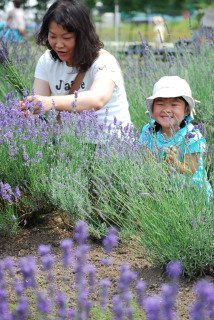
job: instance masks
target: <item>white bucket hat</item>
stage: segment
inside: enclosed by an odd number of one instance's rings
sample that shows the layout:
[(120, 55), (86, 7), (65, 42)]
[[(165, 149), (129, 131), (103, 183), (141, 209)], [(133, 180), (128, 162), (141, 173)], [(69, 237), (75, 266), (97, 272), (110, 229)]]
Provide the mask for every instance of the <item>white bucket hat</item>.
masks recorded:
[(195, 102), (200, 102), (194, 99), (193, 99), (190, 87), (187, 82), (183, 79), (177, 76), (165, 76), (159, 79), (159, 81), (155, 83), (153, 90), (153, 95), (147, 98), (148, 109), (146, 113), (149, 116), (153, 117), (152, 112), (152, 108), (154, 99), (159, 98), (183, 97), (187, 102), (190, 108), (190, 116), (193, 120), (194, 119), (195, 109), (194, 111), (195, 106)]

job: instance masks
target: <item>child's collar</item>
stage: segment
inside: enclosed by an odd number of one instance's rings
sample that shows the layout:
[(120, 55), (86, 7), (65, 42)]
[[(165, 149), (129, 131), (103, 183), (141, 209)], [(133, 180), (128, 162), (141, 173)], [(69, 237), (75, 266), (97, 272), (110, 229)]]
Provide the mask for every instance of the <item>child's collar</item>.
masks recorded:
[(190, 114), (183, 119), (188, 123), (189, 123), (193, 120), (193, 116), (192, 118)]

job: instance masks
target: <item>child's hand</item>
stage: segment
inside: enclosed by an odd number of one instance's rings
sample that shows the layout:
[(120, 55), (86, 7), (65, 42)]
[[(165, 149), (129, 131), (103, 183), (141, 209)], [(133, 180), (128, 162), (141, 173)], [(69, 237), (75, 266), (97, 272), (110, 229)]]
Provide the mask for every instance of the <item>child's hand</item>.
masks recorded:
[(178, 160), (179, 152), (174, 146), (170, 146), (169, 148), (164, 148), (164, 149), (166, 153), (166, 160), (167, 162), (175, 165), (179, 165), (180, 161)]

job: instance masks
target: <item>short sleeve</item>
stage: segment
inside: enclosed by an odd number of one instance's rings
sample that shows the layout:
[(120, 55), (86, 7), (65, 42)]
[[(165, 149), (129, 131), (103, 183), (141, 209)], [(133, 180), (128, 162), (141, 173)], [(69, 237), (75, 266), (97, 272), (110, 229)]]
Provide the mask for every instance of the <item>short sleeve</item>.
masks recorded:
[(50, 57), (49, 52), (46, 51), (39, 59), (38, 63), (37, 63), (34, 75), (34, 77), (48, 82), (49, 80), (48, 78), (49, 72), (48, 68), (50, 61), (51, 58)]
[(191, 139), (191, 140), (188, 145), (188, 147), (186, 147), (184, 152), (185, 154), (188, 153), (202, 153), (206, 151), (206, 142), (204, 138), (201, 138), (197, 140)]
[(114, 56), (107, 52), (106, 53), (104, 52), (98, 57), (92, 65), (91, 70), (92, 75), (93, 79), (96, 79), (104, 76), (109, 78), (114, 81), (115, 85), (118, 86), (123, 80), (121, 70), (119, 64), (115, 58)]
[(138, 141), (139, 142), (145, 145), (149, 144), (148, 143), (149, 131), (150, 124), (148, 124), (143, 127), (141, 135)]

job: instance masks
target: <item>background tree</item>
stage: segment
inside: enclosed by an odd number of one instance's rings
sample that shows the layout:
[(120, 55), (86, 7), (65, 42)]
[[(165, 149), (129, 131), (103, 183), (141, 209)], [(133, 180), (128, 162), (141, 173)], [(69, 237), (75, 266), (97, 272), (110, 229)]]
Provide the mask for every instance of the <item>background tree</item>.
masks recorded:
[(129, 13), (132, 11), (146, 12), (166, 14), (173, 15), (177, 15), (181, 14), (185, 10), (190, 11), (194, 9), (204, 8), (212, 4), (214, 0), (182, 0), (184, 1), (176, 0), (167, 0), (163, 1), (157, 0), (143, 0), (145, 1), (139, 0), (102, 0), (104, 6), (107, 11), (114, 12), (114, 8), (116, 1), (118, 1), (119, 7), (121, 12)]
[[(213, 4), (213, 0), (182, 0), (184, 1), (176, 0), (167, 0), (163, 1), (157, 0), (143, 0), (145, 1), (139, 0), (101, 0), (106, 11), (110, 12), (114, 12), (115, 3), (119, 3), (120, 12), (129, 13), (132, 11), (146, 12), (166, 14), (175, 15), (181, 14), (185, 10), (190, 11), (194, 9), (202, 9)], [(34, 6), (38, 11), (39, 16), (44, 13), (50, 0), (37, 0), (37, 4)], [(84, 3), (89, 10), (90, 10), (96, 6), (96, 0), (79, 0)], [(4, 10), (5, 6), (12, 0), (0, 0), (0, 9)], [(29, 0), (23, 0), (23, 5), (25, 9), (30, 9)]]

